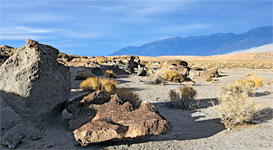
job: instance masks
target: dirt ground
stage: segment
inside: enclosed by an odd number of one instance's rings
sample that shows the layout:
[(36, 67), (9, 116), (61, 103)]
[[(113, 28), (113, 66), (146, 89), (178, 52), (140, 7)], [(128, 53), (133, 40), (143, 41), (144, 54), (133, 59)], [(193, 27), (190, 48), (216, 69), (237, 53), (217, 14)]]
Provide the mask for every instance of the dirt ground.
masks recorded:
[[(130, 141), (118, 142), (108, 142), (92, 145), (85, 147), (75, 146), (72, 132), (65, 128), (56, 127), (47, 132), (47, 136), (37, 140), (32, 140), (26, 136), (17, 147), (17, 149), (124, 149), (139, 150), (137, 149), (160, 150), (176, 150), (181, 149), (208, 150), (212, 149), (221, 150), (273, 150), (273, 84), (269, 85), (267, 83), (273, 80), (273, 70), (253, 69), (247, 69), (239, 68), (237, 69), (221, 69), (220, 72), (221, 77), (217, 79), (215, 83), (206, 82), (200, 77), (193, 79), (196, 83), (192, 85), (198, 94), (197, 99), (200, 99), (200, 108), (193, 111), (187, 111), (176, 109), (172, 109), (165, 106), (166, 102), (169, 101), (168, 92), (171, 89), (178, 89), (184, 84), (168, 83), (166, 86), (145, 84), (145, 81), (152, 80), (148, 77), (131, 76), (120, 76), (116, 79), (120, 82), (119, 87), (126, 87), (137, 93), (142, 101), (148, 101), (154, 104), (158, 109), (161, 115), (171, 122), (173, 128), (171, 133), (143, 139), (135, 139)], [(220, 87), (224, 86), (238, 79), (246, 77), (247, 74), (252, 74), (264, 79), (265, 83), (263, 87), (257, 89), (256, 94), (253, 98), (262, 104), (262, 108), (267, 108), (267, 115), (262, 123), (244, 126), (234, 129), (226, 129), (221, 123), (217, 115), (213, 110), (213, 106), (209, 102), (216, 101)], [(16, 114), (1, 100), (1, 139), (5, 136), (8, 130), (14, 130), (19, 124), (19, 120)], [(268, 95), (263, 94), (264, 90), (272, 93)], [(82, 93), (73, 91), (72, 96)], [(6, 148), (1, 145), (0, 149)], [(79, 83), (75, 81), (74, 85)]]

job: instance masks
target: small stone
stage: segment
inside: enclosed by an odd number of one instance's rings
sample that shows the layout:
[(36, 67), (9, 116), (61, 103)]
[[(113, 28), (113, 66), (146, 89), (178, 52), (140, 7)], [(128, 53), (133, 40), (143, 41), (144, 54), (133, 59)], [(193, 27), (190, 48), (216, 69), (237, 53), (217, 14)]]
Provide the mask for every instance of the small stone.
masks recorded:
[(41, 139), (42, 137), (38, 135), (32, 135), (30, 136), (31, 140), (36, 141)]
[(5, 138), (2, 142), (2, 145), (9, 147), (8, 148), (12, 149), (16, 148), (16, 147), (21, 141), (25, 136), (24, 134), (20, 133), (15, 133), (17, 134), (10, 135)]
[(251, 120), (250, 123), (255, 124), (259, 124), (263, 122), (259, 120), (258, 120)]

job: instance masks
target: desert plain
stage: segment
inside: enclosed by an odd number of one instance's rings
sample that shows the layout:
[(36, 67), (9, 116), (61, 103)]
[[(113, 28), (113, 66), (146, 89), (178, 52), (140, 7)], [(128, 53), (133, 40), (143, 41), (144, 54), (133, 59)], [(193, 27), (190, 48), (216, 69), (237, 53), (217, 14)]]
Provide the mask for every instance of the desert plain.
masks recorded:
[[(171, 127), (167, 133), (156, 135), (146, 136), (134, 138), (116, 139), (95, 143), (90, 143), (86, 146), (82, 146), (76, 141), (72, 131), (69, 128), (69, 120), (71, 120), (71, 114), (64, 109), (61, 115), (61, 119), (40, 133), (27, 135), (35, 131), (24, 126), (26, 125), (21, 125), (22, 119), (1, 97), (1, 149), (13, 148), (20, 149), (119, 149), (130, 150), (140, 149), (163, 150), (193, 149), (194, 150), (209, 150), (213, 149), (220, 150), (269, 150), (273, 149), (273, 58), (273, 53), (261, 53), (239, 54), (211, 56), (170, 56), (154, 57), (134, 56), (139, 66), (145, 67), (143, 75), (140, 67), (135, 67), (135, 73), (123, 69), (116, 63), (122, 61), (125, 65), (130, 62), (131, 56), (120, 56), (90, 57), (69, 55), (61, 53), (58, 54), (58, 64), (68, 67), (71, 77), (70, 81), (71, 86), (70, 90), (70, 94), (66, 101), (72, 101), (87, 95), (91, 92), (81, 89), (80, 84), (84, 79), (76, 79), (79, 74), (84, 72), (93, 76), (103, 77), (106, 70), (112, 70), (116, 75), (115, 79), (118, 83), (117, 88), (124, 88), (136, 94), (142, 102), (146, 101), (153, 105), (157, 109), (159, 114), (170, 123)], [(256, 87), (254, 93), (249, 97), (260, 104), (259, 113), (256, 119), (233, 128), (226, 127), (221, 121), (219, 114), (215, 110), (219, 102), (221, 88), (229, 85), (237, 80), (246, 78), (250, 76), (255, 76), (263, 79), (263, 86)], [(159, 84), (150, 84), (160, 73), (160, 69), (165, 62), (173, 60), (187, 62), (190, 70), (186, 75), (190, 80), (179, 82), (172, 82), (164, 81)], [(194, 99), (199, 102), (195, 109), (186, 109), (172, 108), (167, 105), (170, 101), (169, 92), (171, 90), (179, 91), (180, 87), (191, 86), (197, 93)], [(208, 80), (198, 73), (191, 73), (191, 71), (209, 70), (216, 69), (219, 75)], [(3, 71), (5, 64), (10, 58), (3, 60), (3, 65), (0, 67)]]

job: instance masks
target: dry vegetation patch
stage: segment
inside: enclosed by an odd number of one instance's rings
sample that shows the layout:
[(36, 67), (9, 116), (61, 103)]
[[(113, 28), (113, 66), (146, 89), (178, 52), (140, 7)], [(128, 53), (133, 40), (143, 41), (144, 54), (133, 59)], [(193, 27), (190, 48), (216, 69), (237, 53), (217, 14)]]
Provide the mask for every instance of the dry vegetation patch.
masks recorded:
[(165, 71), (163, 75), (163, 79), (169, 82), (176, 82), (180, 83), (184, 81), (184, 77), (182, 76), (183, 75), (173, 70), (168, 70), (166, 71)]
[(80, 88), (86, 90), (99, 90), (103, 91), (110, 92), (115, 89), (118, 84), (119, 83), (115, 80), (106, 78), (90, 77), (80, 83)]
[(104, 76), (106, 78), (116, 78), (117, 75), (115, 74), (113, 70), (106, 70)]
[(170, 100), (172, 100), (166, 105), (172, 108), (176, 108), (188, 110), (196, 109), (199, 103), (199, 101), (195, 99), (195, 98), (197, 94), (196, 90), (191, 87), (187, 86), (186, 87), (180, 88), (180, 93), (178, 93), (174, 90), (170, 90), (169, 93)]
[(111, 92), (111, 96), (113, 94), (117, 94), (122, 101), (121, 103), (130, 102), (132, 105), (134, 110), (138, 108), (139, 108), (140, 104), (141, 104), (141, 100), (139, 99), (138, 95), (131, 91), (125, 88), (118, 88), (114, 90)]
[(219, 104), (216, 108), (216, 110), (219, 114), (222, 122), (226, 127), (231, 128), (235, 127), (236, 125), (240, 125), (245, 123), (249, 123), (256, 115), (258, 115), (260, 107), (260, 104), (249, 97), (249, 91), (247, 90), (251, 89), (251, 87), (247, 88), (244, 86), (249, 86), (250, 84), (239, 85), (235, 83), (236, 84), (232, 83), (226, 87), (222, 87), (221, 95), (219, 100)]
[(264, 59), (266, 60), (189, 60), (189, 66), (192, 68), (200, 68), (210, 70), (208, 69), (217, 68), (221, 69), (226, 68), (230, 68), (228, 69), (235, 68), (241, 68), (258, 69), (273, 69), (273, 62), (272, 60), (268, 60)]

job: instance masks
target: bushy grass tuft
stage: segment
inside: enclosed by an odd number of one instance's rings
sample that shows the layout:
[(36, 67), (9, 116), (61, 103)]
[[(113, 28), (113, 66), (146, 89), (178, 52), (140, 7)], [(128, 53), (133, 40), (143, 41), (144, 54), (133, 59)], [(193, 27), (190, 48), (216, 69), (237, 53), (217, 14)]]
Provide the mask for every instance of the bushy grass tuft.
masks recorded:
[(106, 78), (90, 77), (80, 83), (80, 88), (86, 90), (99, 90), (103, 91), (110, 92), (115, 89), (116, 89), (116, 87), (118, 83), (116, 80), (114, 80)]
[(254, 76), (251, 77), (252, 79), (255, 83), (255, 87), (262, 87), (264, 84), (264, 79)]
[(101, 80), (97, 77), (90, 77), (86, 79), (80, 83), (80, 88), (86, 90), (100, 90), (102, 85), (101, 86), (101, 82), (98, 80)]
[(102, 85), (101, 91), (102, 90), (103, 91), (110, 92), (114, 90), (118, 84), (119, 83), (115, 80), (114, 80), (107, 78), (101, 78), (100, 81)]
[(169, 71), (165, 71), (163, 75), (163, 79), (170, 82), (176, 82), (180, 83), (184, 81), (184, 79), (182, 75), (182, 74), (179, 73), (173, 70), (167, 70)]
[(237, 125), (243, 124), (251, 121), (254, 117), (254, 116), (258, 114), (260, 105), (259, 104), (259, 103), (250, 98), (248, 88), (242, 87), (247, 85), (246, 83), (242, 86), (235, 83), (232, 83), (226, 87), (222, 87), (221, 90), (221, 96), (219, 100), (219, 104), (216, 108), (216, 110), (219, 114), (221, 119), (221, 121), (226, 127), (231, 128)]
[(196, 109), (199, 103), (199, 101), (195, 99), (196, 94), (197, 94), (196, 90), (191, 87), (185, 86), (187, 87), (180, 88), (180, 94), (175, 91), (176, 90), (170, 90), (169, 93), (170, 100), (172, 100), (166, 105), (172, 108), (176, 108), (188, 110)]
[(139, 99), (138, 95), (129, 90), (125, 88), (118, 88), (114, 90), (110, 93), (113, 94), (117, 94), (122, 101), (122, 103), (129, 102), (132, 104), (134, 110), (138, 108), (139, 108), (140, 104), (141, 104), (141, 100)]
[(116, 78), (116, 75), (113, 70), (106, 70), (105, 74), (104, 75), (105, 78)]

